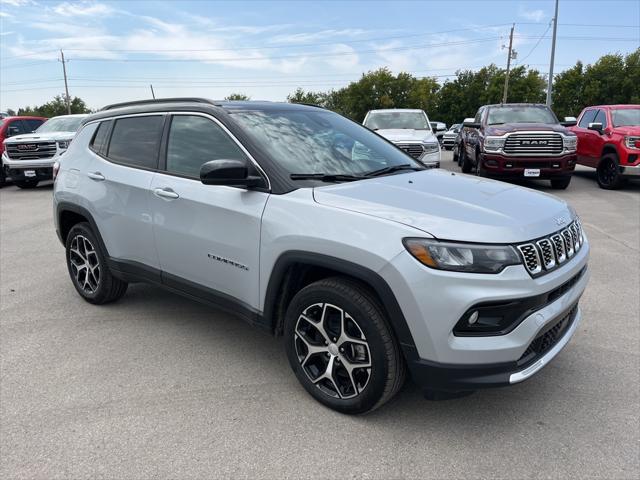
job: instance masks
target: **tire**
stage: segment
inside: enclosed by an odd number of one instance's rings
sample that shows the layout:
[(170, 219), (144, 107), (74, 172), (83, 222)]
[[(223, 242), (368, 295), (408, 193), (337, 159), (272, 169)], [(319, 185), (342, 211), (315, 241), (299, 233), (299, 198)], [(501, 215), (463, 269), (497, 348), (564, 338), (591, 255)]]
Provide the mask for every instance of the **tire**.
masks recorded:
[(466, 154), (464, 147), (465, 146), (461, 146), (459, 156), (459, 164), (461, 167), (461, 171), (464, 173), (472, 173), (473, 168), (473, 164), (470, 160)]
[[(286, 352), (291, 366), (297, 378), (310, 395), (325, 406), (342, 413), (351, 414), (363, 414), (378, 408), (391, 399), (404, 384), (406, 367), (398, 344), (390, 328), (382, 307), (367, 287), (353, 280), (339, 277), (333, 277), (318, 281), (305, 287), (294, 296), (285, 315), (284, 337)], [(350, 376), (347, 366), (351, 368)]]
[(458, 151), (459, 149), (455, 147), (453, 147), (453, 153), (452, 158), (455, 163), (458, 163), (459, 161)]
[(6, 173), (3, 165), (1, 163), (0, 166), (0, 187), (4, 187), (6, 184)]
[(569, 185), (571, 181), (571, 177), (565, 177), (567, 178), (553, 179), (551, 181), (551, 185), (553, 189), (563, 190), (567, 188)]
[(19, 181), (14, 181), (13, 183), (17, 186), (22, 189), (32, 189), (37, 187), (40, 181), (36, 180), (21, 180)]
[(482, 155), (480, 152), (476, 152), (476, 163), (474, 167), (473, 166), (473, 170), (476, 176), (481, 177), (486, 177), (488, 176), (486, 171), (482, 166)]
[(67, 236), (65, 244), (66, 248), (66, 258), (69, 274), (72, 282), (77, 291), (83, 299), (92, 304), (103, 304), (115, 301), (124, 295), (129, 284), (114, 277), (107, 266), (106, 258), (97, 239), (88, 223), (79, 223), (72, 228)]
[(617, 155), (610, 153), (603, 156), (597, 168), (597, 182), (601, 189), (613, 190), (621, 188), (623, 185), (625, 180), (620, 173)]

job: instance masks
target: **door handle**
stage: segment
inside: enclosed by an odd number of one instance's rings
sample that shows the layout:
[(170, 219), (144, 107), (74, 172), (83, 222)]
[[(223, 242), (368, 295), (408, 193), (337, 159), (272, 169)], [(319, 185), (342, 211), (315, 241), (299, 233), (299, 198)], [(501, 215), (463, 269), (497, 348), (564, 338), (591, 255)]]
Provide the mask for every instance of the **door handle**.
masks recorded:
[(104, 181), (105, 179), (104, 175), (103, 175), (99, 172), (91, 172), (87, 173), (87, 175), (90, 179), (97, 181)]
[(157, 196), (162, 198), (171, 199), (175, 199), (179, 198), (179, 194), (169, 188), (157, 188), (152, 192)]

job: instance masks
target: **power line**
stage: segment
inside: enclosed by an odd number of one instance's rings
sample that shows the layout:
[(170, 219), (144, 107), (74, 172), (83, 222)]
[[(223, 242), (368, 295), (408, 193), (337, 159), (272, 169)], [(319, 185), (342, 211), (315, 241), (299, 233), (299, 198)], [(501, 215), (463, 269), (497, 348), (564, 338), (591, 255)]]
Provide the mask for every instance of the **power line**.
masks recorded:
[(544, 33), (540, 36), (538, 40), (531, 50), (519, 61), (517, 62), (520, 64), (524, 63), (524, 62), (533, 52), (539, 46), (541, 42), (545, 37), (551, 27), (551, 23), (549, 23)]

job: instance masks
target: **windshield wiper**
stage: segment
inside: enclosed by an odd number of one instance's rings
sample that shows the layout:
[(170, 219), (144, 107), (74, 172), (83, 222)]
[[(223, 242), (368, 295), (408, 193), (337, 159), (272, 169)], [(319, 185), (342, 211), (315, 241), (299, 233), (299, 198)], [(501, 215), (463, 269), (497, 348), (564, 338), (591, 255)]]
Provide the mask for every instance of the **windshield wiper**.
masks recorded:
[(337, 174), (315, 173), (298, 173), (296, 174), (290, 174), (290, 178), (293, 180), (316, 180), (324, 182), (334, 182), (351, 181), (362, 180), (368, 177), (362, 176), (351, 175), (345, 174)]
[(406, 170), (412, 170), (416, 171), (424, 169), (414, 165), (406, 164), (397, 165), (386, 167), (366, 173), (365, 176), (368, 177), (372, 177), (379, 176), (392, 173), (397, 171)]

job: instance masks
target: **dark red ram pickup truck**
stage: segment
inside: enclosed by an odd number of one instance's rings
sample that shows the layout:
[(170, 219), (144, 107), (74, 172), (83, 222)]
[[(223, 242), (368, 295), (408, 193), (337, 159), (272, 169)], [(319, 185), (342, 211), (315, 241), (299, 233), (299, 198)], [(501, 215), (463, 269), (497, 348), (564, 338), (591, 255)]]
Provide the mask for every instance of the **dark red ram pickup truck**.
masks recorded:
[(457, 153), (458, 161), (464, 173), (474, 173), (479, 176), (496, 177), (508, 179), (529, 178), (550, 180), (553, 189), (566, 189), (570, 183), (576, 163), (577, 136), (565, 127), (575, 124), (575, 119), (567, 118), (565, 122), (559, 122), (552, 110), (545, 105), (531, 104), (499, 104), (482, 106), (478, 111), (474, 119), (465, 119), (461, 142)]

